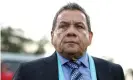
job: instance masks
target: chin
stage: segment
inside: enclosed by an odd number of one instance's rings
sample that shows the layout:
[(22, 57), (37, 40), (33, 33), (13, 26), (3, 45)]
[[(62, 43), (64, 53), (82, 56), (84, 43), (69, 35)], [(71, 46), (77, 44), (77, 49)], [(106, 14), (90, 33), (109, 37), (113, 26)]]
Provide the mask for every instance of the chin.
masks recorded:
[(73, 59), (73, 58), (77, 59), (81, 57), (82, 55), (82, 53), (81, 52), (77, 50), (68, 49), (63, 51), (63, 56), (69, 59)]
[(66, 49), (65, 48), (64, 53), (76, 54), (79, 52), (77, 49)]

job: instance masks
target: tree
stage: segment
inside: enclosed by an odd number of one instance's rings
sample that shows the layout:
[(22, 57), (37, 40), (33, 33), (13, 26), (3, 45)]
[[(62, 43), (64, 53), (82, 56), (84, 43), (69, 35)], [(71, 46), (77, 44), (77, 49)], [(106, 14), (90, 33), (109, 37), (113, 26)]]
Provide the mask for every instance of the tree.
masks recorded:
[(39, 45), (38, 50), (34, 53), (36, 54), (40, 54), (45, 53), (45, 49), (44, 48), (45, 44), (47, 44), (49, 42), (45, 36), (43, 38), (39, 40), (38, 45)]
[[(25, 47), (24, 44), (26, 44), (30, 43), (29, 46), (30, 46), (31, 42), (32, 43), (37, 43), (31, 39), (24, 37), (24, 32), (20, 29), (14, 29), (9, 26), (10, 27), (4, 28), (2, 28), (1, 31), (1, 51), (4, 52), (8, 52), (21, 53), (19, 52), (24, 53), (28, 53), (24, 47)], [(40, 54), (45, 53), (45, 51), (43, 47), (47, 42), (48, 40), (45, 38), (41, 39), (38, 43), (37, 42), (38, 48), (35, 52), (32, 53), (35, 54)], [(29, 47), (27, 47), (29, 48), (31, 48)]]

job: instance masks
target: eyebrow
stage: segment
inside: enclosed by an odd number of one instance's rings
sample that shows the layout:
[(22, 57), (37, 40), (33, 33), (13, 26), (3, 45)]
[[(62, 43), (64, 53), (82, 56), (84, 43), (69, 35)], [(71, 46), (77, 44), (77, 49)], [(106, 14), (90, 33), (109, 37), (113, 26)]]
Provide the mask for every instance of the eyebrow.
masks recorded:
[[(60, 24), (62, 23), (63, 24), (70, 24), (72, 22), (68, 21), (61, 21)], [(74, 22), (73, 20), (74, 24), (80, 24), (84, 25), (84, 23), (82, 22)]]
[(62, 23), (63, 24), (69, 24), (70, 22), (65, 21), (61, 21), (60, 24)]
[(84, 25), (84, 23), (82, 22), (76, 22), (73, 24), (80, 24)]

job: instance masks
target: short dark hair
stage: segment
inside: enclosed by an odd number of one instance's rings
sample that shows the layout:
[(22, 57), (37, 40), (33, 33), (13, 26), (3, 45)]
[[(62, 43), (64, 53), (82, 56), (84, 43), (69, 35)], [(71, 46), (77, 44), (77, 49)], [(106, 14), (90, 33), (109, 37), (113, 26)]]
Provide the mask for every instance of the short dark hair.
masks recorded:
[(76, 3), (68, 3), (68, 4), (59, 9), (59, 10), (56, 14), (54, 18), (52, 27), (52, 31), (54, 31), (56, 24), (58, 15), (63, 11), (66, 10), (78, 10), (82, 12), (83, 14), (84, 12), (84, 16), (85, 15), (88, 28), (88, 31), (91, 32), (93, 32), (91, 30), (90, 19), (86, 12), (81, 6)]

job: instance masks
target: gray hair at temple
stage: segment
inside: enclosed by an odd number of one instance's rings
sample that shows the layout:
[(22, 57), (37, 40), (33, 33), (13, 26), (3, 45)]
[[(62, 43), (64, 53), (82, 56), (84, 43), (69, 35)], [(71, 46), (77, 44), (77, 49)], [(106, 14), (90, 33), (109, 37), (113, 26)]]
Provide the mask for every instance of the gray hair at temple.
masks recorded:
[(56, 26), (56, 21), (58, 16), (62, 11), (67, 10), (78, 10), (82, 12), (85, 16), (86, 18), (86, 22), (88, 27), (88, 31), (91, 32), (93, 32), (91, 30), (90, 19), (86, 12), (81, 6), (76, 3), (68, 3), (68, 4), (59, 9), (59, 10), (56, 14), (54, 18), (52, 28), (52, 30), (53, 32)]

